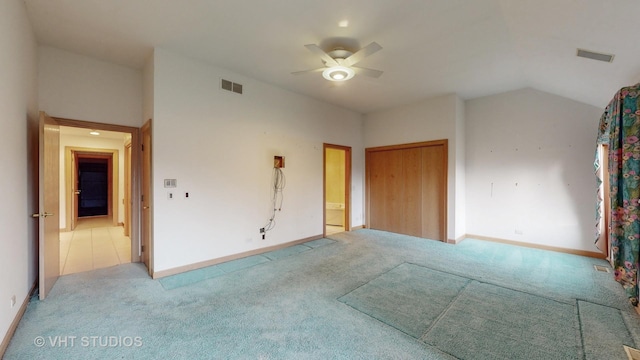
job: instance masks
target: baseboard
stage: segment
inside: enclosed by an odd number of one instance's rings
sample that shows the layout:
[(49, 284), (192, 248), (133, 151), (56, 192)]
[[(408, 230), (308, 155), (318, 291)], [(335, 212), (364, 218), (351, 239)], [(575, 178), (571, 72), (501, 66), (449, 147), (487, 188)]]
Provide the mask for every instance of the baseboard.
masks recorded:
[(467, 236), (466, 234), (454, 239), (448, 239), (447, 242), (449, 244), (457, 245), (458, 244), (461, 242), (466, 238), (467, 238)]
[(471, 238), (475, 239), (488, 241), (505, 244), (537, 249), (546, 250), (564, 253), (595, 258), (602, 259), (606, 259), (606, 255), (599, 252), (594, 252), (590, 251), (573, 249), (557, 247), (521, 242), (510, 240), (496, 238), (483, 236), (479, 235), (467, 234), (464, 238)]
[(2, 359), (17, 328), (23, 316), (26, 311), (29, 301), (35, 291), (37, 284), (37, 278), (33, 284), (16, 315), (7, 332), (0, 346), (0, 359)]
[(359, 225), (361, 226), (355, 226), (351, 228), (351, 231), (360, 230), (360, 229), (364, 229), (366, 227), (363, 225)]
[(284, 243), (240, 253), (192, 264), (155, 272), (153, 272), (152, 277), (153, 279), (157, 279), (190, 271), (222, 263), (247, 257), (257, 255), (276, 250), (323, 238), (322, 234), (310, 237), (309, 237)]

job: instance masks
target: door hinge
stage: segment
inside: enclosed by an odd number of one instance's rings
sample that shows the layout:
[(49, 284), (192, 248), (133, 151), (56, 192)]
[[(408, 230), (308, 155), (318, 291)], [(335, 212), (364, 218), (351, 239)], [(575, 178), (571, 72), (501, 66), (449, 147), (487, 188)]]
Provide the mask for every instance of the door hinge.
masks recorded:
[(144, 151), (144, 144), (141, 144), (141, 150)]
[(143, 244), (141, 247), (141, 252), (144, 252), (145, 251), (145, 247)]
[(141, 195), (141, 202), (144, 202), (144, 195)]

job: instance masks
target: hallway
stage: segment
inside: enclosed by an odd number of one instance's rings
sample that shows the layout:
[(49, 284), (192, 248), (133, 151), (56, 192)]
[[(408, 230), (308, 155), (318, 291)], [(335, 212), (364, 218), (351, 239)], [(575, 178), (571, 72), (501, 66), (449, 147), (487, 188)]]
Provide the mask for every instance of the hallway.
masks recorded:
[(60, 233), (60, 274), (65, 275), (108, 267), (131, 262), (131, 242), (129, 237), (124, 236), (123, 226), (113, 226), (110, 219), (106, 217), (94, 217), (86, 219), (79, 219), (74, 231)]

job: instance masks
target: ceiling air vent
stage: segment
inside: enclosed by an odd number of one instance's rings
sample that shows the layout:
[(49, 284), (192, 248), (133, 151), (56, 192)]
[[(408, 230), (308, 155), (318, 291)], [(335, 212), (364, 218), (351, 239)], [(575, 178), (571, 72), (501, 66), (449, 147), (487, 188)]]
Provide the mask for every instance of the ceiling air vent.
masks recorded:
[(229, 81), (230, 80), (221, 79), (221, 89), (241, 94), (243, 93), (243, 85)]
[(577, 56), (590, 59), (607, 62), (612, 62), (614, 58), (614, 55), (595, 52), (583, 49), (577, 49)]

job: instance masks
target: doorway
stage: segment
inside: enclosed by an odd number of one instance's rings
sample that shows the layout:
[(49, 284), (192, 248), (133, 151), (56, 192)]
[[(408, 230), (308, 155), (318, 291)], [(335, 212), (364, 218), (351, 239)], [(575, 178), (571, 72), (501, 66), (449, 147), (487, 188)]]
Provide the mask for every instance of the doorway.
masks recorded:
[[(65, 155), (64, 186), (61, 202), (65, 204), (65, 223), (60, 226), (66, 231), (73, 231), (76, 227), (78, 219), (96, 216), (102, 216), (109, 219), (112, 225), (116, 226), (127, 221), (126, 216), (121, 220), (121, 212), (120, 207), (124, 207), (124, 214), (127, 214), (128, 203), (120, 201), (121, 197), (121, 190), (123, 186), (126, 193), (127, 177), (126, 161), (123, 169), (119, 150), (102, 148), (106, 146), (117, 146), (119, 141), (122, 149), (127, 138), (124, 133), (120, 133), (119, 138), (109, 139), (97, 139), (87, 138), (86, 141), (94, 141), (93, 147), (86, 147), (68, 146), (79, 143), (78, 135), (66, 136), (77, 132), (62, 126), (61, 133), (63, 140), (67, 145), (64, 149)], [(120, 178), (123, 170), (125, 174), (125, 179)]]
[(324, 195), (323, 211), (324, 236), (351, 230), (350, 225), (350, 200), (351, 178), (351, 147), (329, 144), (324, 144), (323, 149), (323, 173)]
[[(122, 205), (130, 208), (130, 220), (131, 228), (129, 253), (131, 262), (140, 262), (140, 245), (139, 226), (140, 203), (134, 199), (140, 199), (140, 144), (139, 129), (134, 127), (91, 122), (70, 119), (50, 117), (41, 111), (39, 134), (39, 197), (38, 212), (32, 215), (40, 219), (39, 242), (39, 262), (40, 271), (39, 278), (40, 298), (44, 299), (60, 274), (60, 230), (65, 228), (65, 205), (60, 203), (67, 198), (57, 195), (65, 188), (59, 186), (59, 164), (61, 146), (60, 141), (60, 127), (67, 127), (76, 131), (92, 131), (117, 132), (124, 133), (129, 137), (132, 148), (130, 163), (130, 187), (131, 201)], [(56, 179), (48, 182), (47, 179)]]
[(106, 216), (111, 217), (111, 203), (109, 199), (112, 189), (112, 179), (111, 172), (112, 170), (111, 159), (97, 158), (88, 158), (78, 156), (76, 176), (78, 180), (76, 184), (77, 186), (77, 216), (80, 218), (99, 216)]

